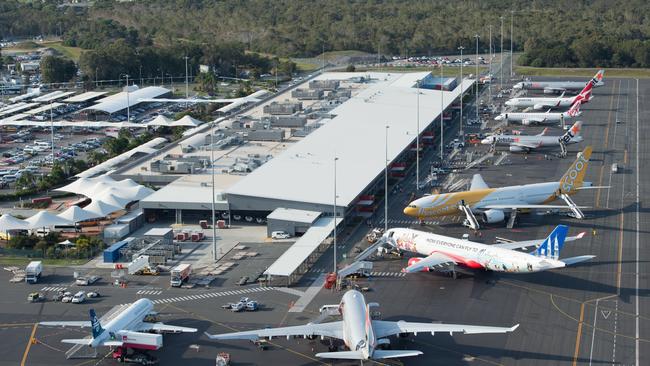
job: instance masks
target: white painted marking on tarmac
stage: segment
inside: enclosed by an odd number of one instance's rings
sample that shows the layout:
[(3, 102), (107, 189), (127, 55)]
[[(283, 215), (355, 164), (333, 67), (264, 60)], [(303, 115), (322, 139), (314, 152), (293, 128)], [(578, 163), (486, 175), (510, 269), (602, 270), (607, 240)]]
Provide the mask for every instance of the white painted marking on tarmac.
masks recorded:
[(600, 299), (597, 299), (594, 311), (594, 319), (592, 333), (591, 345), (589, 361), (589, 366), (593, 365), (592, 364), (593, 353), (595, 336), (596, 331), (596, 327), (598, 316), (597, 318), (598, 310), (598, 306)]
[(327, 275), (322, 273), (312, 284), (306, 291), (304, 295), (300, 297), (288, 311), (289, 312), (302, 312), (309, 304), (317, 294), (323, 286)]

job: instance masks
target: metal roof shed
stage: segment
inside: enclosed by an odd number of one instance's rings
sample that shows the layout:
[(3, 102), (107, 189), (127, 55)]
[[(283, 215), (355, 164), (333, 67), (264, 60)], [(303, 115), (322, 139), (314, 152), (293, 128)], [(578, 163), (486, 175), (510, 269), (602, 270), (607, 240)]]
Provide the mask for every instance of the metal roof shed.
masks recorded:
[[(300, 238), (263, 273), (268, 277), (287, 277), (287, 285), (291, 284), (299, 275), (307, 271), (310, 265), (317, 260), (320, 255), (328, 247), (330, 243), (324, 240), (333, 232), (334, 226), (334, 217), (324, 217), (317, 220), (304, 235)], [(336, 225), (340, 224), (342, 218), (336, 218)]]
[(282, 231), (294, 236), (297, 234), (304, 234), (315, 221), (321, 216), (321, 212), (286, 208), (278, 208), (267, 216), (267, 236), (271, 237), (271, 234), (275, 231)]

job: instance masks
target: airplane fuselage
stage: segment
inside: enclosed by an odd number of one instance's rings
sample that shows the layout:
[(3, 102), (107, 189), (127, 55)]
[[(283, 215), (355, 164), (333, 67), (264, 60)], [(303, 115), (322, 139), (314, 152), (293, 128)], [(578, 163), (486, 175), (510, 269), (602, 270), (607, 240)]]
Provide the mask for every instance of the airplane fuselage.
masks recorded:
[(522, 273), (529, 273), (564, 267), (564, 263), (553, 259), (535, 256), (530, 254), (483, 244), (410, 229), (397, 229), (389, 229), (389, 236), (392, 231), (392, 237), (400, 250), (412, 252), (427, 256), (437, 253), (453, 259), (456, 264), (475, 269), (483, 269), (501, 272)]
[[(563, 108), (570, 107), (574, 102), (576, 98), (574, 97), (548, 98), (542, 97), (524, 97), (520, 98), (513, 98), (507, 101), (505, 104), (512, 107), (522, 108), (533, 107), (540, 105), (542, 109), (543, 108)], [(583, 103), (587, 103), (586, 99)]]
[(341, 313), (343, 324), (343, 339), (347, 347), (352, 351), (360, 351), (364, 354), (364, 359), (368, 359), (372, 355), (372, 351), (376, 343), (376, 339), (373, 331), (369, 313), (364, 298), (360, 292), (352, 290), (345, 293), (340, 303), (339, 308)]
[(143, 322), (144, 318), (153, 311), (153, 303), (148, 299), (139, 299), (121, 312), (113, 318), (109, 320), (106, 324), (101, 324), (105, 331), (93, 340), (93, 347), (100, 346), (104, 341), (108, 341), (111, 337), (115, 337), (119, 331), (134, 329), (138, 325)]
[[(546, 146), (559, 146), (560, 142), (561, 136), (544, 136), (536, 135), (538, 136), (522, 135), (493, 135), (483, 140), (482, 143), (487, 144), (506, 145), (506, 146), (519, 144), (529, 146), (541, 147)], [(583, 138), (580, 136), (574, 136), (564, 144), (571, 144), (581, 142)]]
[(460, 213), (459, 205), (462, 201), (474, 211), (480, 211), (486, 209), (485, 206), (495, 205), (522, 204), (545, 204), (554, 201), (557, 197), (557, 193), (560, 187), (560, 182), (547, 182), (545, 183), (538, 183), (503, 187), (497, 188), (489, 188), (467, 191), (436, 194), (422, 197), (412, 202), (404, 210), (404, 214), (420, 218), (450, 215), (455, 215)]

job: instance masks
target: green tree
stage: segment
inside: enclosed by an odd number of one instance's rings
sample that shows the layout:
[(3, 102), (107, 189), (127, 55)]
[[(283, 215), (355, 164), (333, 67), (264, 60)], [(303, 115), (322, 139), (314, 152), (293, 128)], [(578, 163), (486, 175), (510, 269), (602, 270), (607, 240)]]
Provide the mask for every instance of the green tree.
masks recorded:
[(44, 56), (40, 64), (43, 81), (46, 83), (56, 83), (67, 82), (71, 80), (75, 77), (77, 70), (75, 63), (71, 60), (56, 56)]

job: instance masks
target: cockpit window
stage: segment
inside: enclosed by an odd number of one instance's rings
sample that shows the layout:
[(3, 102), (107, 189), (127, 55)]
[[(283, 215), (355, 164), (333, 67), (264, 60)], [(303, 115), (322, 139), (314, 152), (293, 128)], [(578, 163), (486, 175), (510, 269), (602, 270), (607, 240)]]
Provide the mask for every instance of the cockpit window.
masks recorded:
[(388, 237), (391, 238), (393, 237), (394, 233), (393, 231), (389, 231), (388, 233)]
[(418, 207), (414, 204), (412, 204), (407, 207), (411, 208), (416, 208)]

